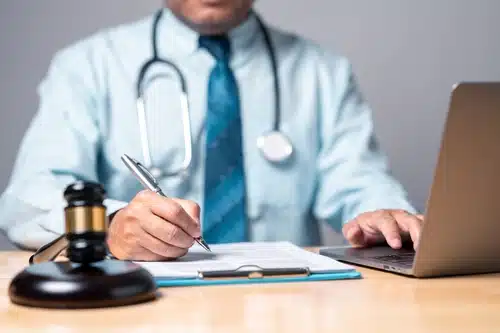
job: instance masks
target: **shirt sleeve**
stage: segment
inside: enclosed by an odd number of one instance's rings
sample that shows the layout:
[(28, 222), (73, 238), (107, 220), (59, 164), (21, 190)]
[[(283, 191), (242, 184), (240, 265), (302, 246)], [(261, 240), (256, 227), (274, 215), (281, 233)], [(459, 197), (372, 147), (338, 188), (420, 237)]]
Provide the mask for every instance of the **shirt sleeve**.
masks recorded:
[(328, 222), (333, 227), (338, 230), (340, 220), (342, 224), (348, 222), (362, 213), (382, 209), (403, 209), (415, 214), (415, 209), (408, 200), (407, 194), (401, 184), (391, 175), (387, 159), (379, 147), (374, 131), (371, 110), (361, 93), (349, 62), (345, 59), (341, 59), (331, 66), (323, 73), (327, 88), (322, 103), (323, 110), (320, 119), (320, 133), (321, 147), (319, 151), (317, 160), (318, 178), (318, 188), (314, 208), (314, 212), (318, 219)]
[[(98, 114), (102, 105), (90, 62), (83, 52), (59, 52), (53, 59), (46, 75), (39, 87), (39, 107), (22, 140), (12, 174), (6, 189), (0, 198), (0, 226), (14, 244), (26, 249), (35, 249), (59, 236), (65, 231), (64, 216), (65, 202), (63, 196), (63, 192), (67, 185), (77, 180), (98, 181), (96, 166), (102, 133), (99, 129)], [(105, 203), (109, 213), (125, 206), (124, 202), (107, 199)]]

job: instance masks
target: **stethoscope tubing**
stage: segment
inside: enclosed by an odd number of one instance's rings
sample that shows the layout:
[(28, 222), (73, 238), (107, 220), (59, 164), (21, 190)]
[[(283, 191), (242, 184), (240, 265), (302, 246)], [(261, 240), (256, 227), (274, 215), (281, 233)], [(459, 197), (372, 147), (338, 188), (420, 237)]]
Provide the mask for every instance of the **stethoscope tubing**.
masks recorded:
[[(136, 95), (138, 120), (141, 139), (141, 146), (143, 154), (144, 164), (152, 169), (155, 177), (158, 177), (161, 172), (165, 176), (174, 176), (188, 170), (192, 160), (192, 139), (188, 93), (185, 77), (177, 65), (170, 61), (159, 57), (158, 48), (158, 29), (160, 21), (163, 15), (163, 10), (159, 10), (156, 14), (152, 26), (152, 57), (144, 63), (139, 72), (136, 87)], [(183, 139), (185, 147), (185, 157), (179, 169), (164, 173), (153, 167), (153, 163), (151, 155), (146, 116), (146, 110), (144, 97), (144, 84), (146, 75), (149, 69), (156, 64), (161, 64), (169, 67), (174, 70), (180, 84), (181, 94), (181, 105), (183, 125)], [(276, 54), (268, 31), (261, 19), (255, 15), (264, 39), (270, 60), (273, 77), (273, 87), (275, 92), (274, 105), (274, 117), (272, 129), (269, 133), (280, 133), (281, 111), (281, 103), (280, 84)], [(292, 144), (288, 144), (289, 150), (293, 150)]]

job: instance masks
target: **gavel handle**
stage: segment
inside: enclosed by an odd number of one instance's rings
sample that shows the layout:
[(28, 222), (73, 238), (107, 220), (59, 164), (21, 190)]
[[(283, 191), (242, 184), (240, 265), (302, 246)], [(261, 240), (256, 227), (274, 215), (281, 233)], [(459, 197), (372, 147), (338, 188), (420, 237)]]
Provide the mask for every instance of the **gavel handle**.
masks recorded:
[(29, 262), (30, 265), (49, 261), (53, 261), (62, 251), (66, 249), (69, 244), (65, 233), (49, 243), (46, 244), (41, 247), (30, 257)]

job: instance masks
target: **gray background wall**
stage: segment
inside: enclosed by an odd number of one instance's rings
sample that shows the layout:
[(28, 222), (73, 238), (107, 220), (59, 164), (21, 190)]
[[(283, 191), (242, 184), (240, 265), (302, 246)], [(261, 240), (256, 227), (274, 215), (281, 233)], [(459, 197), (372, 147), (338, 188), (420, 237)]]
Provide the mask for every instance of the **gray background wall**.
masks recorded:
[[(315, 40), (331, 50), (343, 53), (351, 59), (365, 94), (374, 109), (375, 122), (381, 142), (391, 161), (393, 172), (402, 182), (409, 192), (411, 199), (419, 209), (423, 209), (431, 181), (451, 86), (460, 80), (500, 80), (500, 43), (498, 37), (500, 30), (500, 0), (422, 0), (418, 1), (404, 0), (345, 0), (258, 0), (256, 6), (267, 20), (284, 29), (294, 31)], [(94, 0), (80, 1), (46, 0), (42, 1), (16, 0), (0, 2), (0, 152), (0, 191), (6, 186), (21, 138), (37, 108), (36, 87), (46, 71), (50, 58), (56, 50), (101, 28), (135, 19), (148, 14), (160, 4), (160, 0)]]

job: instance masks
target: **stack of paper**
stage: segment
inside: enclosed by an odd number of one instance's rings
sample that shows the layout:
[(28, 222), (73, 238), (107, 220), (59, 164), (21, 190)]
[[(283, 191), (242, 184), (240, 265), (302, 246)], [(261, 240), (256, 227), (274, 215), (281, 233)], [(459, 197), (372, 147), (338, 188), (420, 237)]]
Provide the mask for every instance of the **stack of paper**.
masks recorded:
[(287, 242), (258, 242), (256, 243), (244, 243), (211, 245), (212, 252), (207, 252), (197, 245), (193, 246), (185, 256), (175, 260), (160, 262), (135, 262), (145, 267), (155, 278), (170, 279), (197, 278), (199, 272), (227, 271), (232, 270), (245, 270), (290, 268), (306, 268), (312, 273), (338, 273), (354, 271), (353, 267), (339, 262), (335, 260), (303, 249)]

